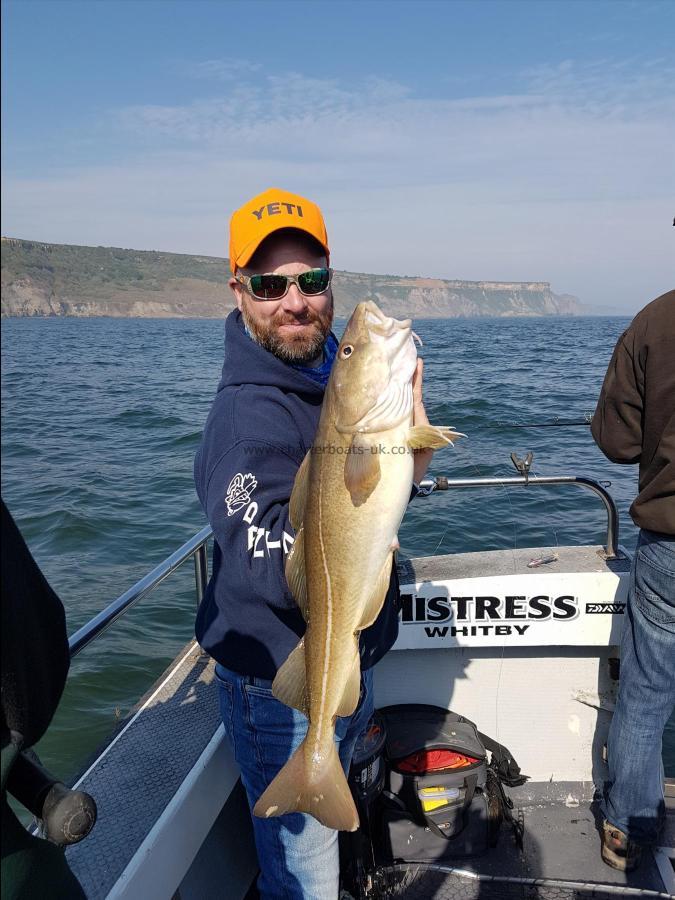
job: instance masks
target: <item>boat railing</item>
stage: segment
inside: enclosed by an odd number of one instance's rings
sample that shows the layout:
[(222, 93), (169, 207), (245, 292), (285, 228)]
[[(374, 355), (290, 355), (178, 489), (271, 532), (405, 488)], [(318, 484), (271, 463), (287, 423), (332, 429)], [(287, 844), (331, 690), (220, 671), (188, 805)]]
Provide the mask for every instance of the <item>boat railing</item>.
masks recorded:
[(538, 476), (526, 474), (521, 476), (460, 478), (452, 479), (442, 476), (421, 480), (419, 496), (428, 496), (437, 491), (443, 491), (451, 489), (491, 487), (498, 486), (522, 486), (527, 487), (572, 484), (590, 491), (600, 498), (605, 508), (607, 518), (606, 539), (604, 553), (605, 559), (615, 559), (621, 555), (618, 544), (619, 536), (619, 514), (614, 500), (607, 490), (599, 481), (583, 476)]
[[(69, 641), (71, 659), (98, 637), (130, 608), (156, 588), (190, 558), (194, 559), (196, 603), (201, 603), (208, 578), (207, 544), (213, 533), (211, 526), (206, 526), (72, 635)], [(580, 476), (525, 476), (460, 478), (453, 479), (442, 476), (422, 480), (419, 496), (428, 496), (435, 492), (453, 489), (501, 486), (546, 486), (564, 484), (571, 484), (587, 489), (599, 497), (604, 505), (607, 516), (606, 545), (604, 555), (607, 559), (617, 558), (620, 554), (618, 546), (619, 518), (615, 502), (603, 485), (592, 479)]]
[(194, 558), (196, 604), (201, 602), (208, 578), (207, 544), (213, 533), (211, 526), (206, 526), (196, 534), (83, 626), (70, 637), (69, 644), (71, 659), (100, 635), (131, 607), (156, 588), (190, 558)]

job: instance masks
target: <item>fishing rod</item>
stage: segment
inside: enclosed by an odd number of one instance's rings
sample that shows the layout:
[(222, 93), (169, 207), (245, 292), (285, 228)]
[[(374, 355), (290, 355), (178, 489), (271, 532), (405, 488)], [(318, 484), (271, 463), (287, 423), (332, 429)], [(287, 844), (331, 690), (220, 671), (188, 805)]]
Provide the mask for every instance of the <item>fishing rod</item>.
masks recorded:
[(584, 413), (584, 420), (566, 420), (555, 416), (552, 420), (541, 422), (520, 423), (516, 422), (501, 422), (491, 423), (499, 427), (524, 428), (570, 427), (590, 427), (592, 419), (592, 413)]

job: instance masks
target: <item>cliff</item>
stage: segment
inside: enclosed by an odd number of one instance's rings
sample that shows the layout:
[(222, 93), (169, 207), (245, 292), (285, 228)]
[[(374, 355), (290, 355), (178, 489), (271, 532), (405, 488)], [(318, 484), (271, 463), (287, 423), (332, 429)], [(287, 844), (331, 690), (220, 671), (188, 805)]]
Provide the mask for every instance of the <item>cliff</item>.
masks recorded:
[[(221, 317), (233, 307), (233, 297), (227, 286), (229, 263), (223, 258), (114, 248), (50, 244), (2, 237), (2, 316)], [(575, 297), (554, 294), (547, 282), (478, 282), (364, 274), (335, 271), (333, 283), (337, 316), (347, 316), (359, 300), (372, 297), (387, 314), (400, 316), (450, 318), (455, 317), (576, 315), (584, 311)]]

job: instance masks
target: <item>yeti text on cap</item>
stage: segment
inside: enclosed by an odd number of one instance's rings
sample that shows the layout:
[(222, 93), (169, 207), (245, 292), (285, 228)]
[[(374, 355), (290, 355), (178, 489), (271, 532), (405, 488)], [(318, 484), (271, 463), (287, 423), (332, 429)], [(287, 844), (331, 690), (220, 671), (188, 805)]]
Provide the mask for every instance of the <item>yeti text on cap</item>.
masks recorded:
[(297, 217), (303, 217), (302, 207), (298, 204), (283, 202), (272, 202), (262, 206), (257, 210), (251, 210), (252, 213), (260, 222), (266, 210), (268, 216), (276, 215), (281, 213), (281, 206), (285, 207), (289, 215), (293, 215), (293, 209), (297, 210)]

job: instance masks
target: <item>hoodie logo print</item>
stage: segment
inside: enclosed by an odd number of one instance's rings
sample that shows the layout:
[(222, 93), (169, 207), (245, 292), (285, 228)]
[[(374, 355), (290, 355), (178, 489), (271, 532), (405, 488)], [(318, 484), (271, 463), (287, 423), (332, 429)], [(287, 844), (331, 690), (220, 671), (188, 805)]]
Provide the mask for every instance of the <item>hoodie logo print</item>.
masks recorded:
[(228, 486), (225, 501), (228, 512), (228, 517), (233, 515), (250, 503), (250, 495), (257, 486), (257, 481), (255, 477), (252, 473), (237, 473), (232, 479)]

